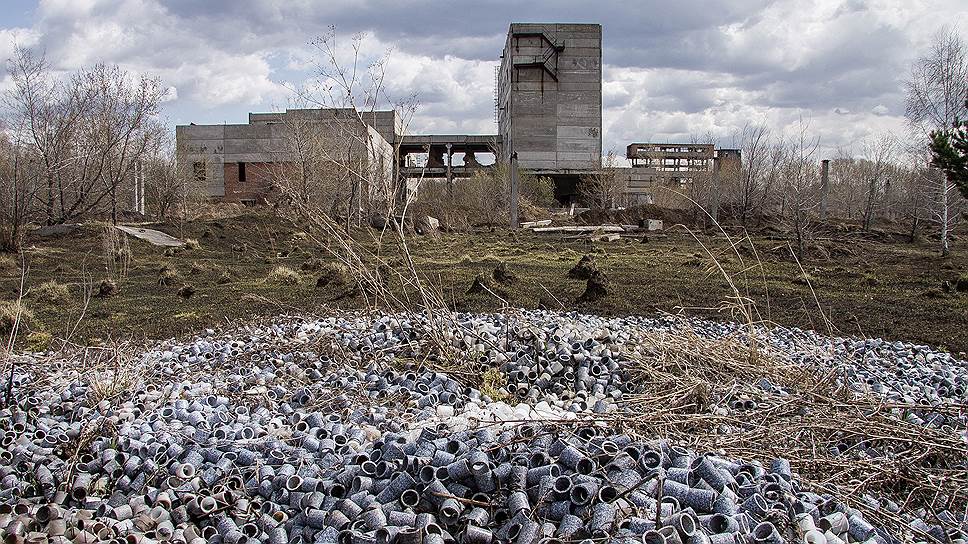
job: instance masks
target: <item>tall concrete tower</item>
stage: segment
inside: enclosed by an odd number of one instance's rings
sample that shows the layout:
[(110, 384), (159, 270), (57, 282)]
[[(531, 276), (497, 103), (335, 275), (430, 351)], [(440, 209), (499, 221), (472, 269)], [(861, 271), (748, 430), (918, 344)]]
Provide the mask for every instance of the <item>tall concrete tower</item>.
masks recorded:
[(551, 177), (556, 181), (556, 197), (567, 202), (574, 195), (576, 182), (582, 173), (600, 165), (602, 152), (602, 29), (600, 24), (525, 24), (515, 23), (510, 26), (497, 80), (498, 125), (503, 144), (504, 160), (516, 152), (520, 168)]

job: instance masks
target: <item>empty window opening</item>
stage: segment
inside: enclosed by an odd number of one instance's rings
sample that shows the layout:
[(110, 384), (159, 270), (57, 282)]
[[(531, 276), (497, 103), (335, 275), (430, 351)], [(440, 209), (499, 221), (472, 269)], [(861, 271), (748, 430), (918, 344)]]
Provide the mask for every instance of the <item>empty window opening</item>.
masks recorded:
[(204, 161), (197, 161), (193, 163), (193, 174), (196, 181), (204, 181), (206, 178), (206, 169)]
[(238, 162), (238, 182), (242, 183), (246, 182), (246, 167), (245, 169), (246, 164), (243, 162)]

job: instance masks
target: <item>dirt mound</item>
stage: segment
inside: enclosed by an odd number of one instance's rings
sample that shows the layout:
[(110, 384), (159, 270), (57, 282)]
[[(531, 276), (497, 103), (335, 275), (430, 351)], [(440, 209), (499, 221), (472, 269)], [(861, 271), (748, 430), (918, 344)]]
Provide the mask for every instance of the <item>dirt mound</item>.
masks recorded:
[(581, 279), (588, 280), (597, 270), (597, 264), (594, 256), (590, 255), (584, 255), (579, 261), (568, 273), (568, 277), (574, 279)]
[(608, 295), (610, 284), (606, 275), (601, 270), (594, 270), (587, 281), (585, 292), (579, 297), (579, 302), (593, 302), (602, 299)]
[(508, 266), (505, 262), (501, 262), (492, 272), (492, 277), (497, 284), (508, 285), (514, 283), (517, 279), (516, 274), (510, 270)]
[(641, 205), (619, 210), (588, 210), (575, 217), (576, 224), (583, 225), (618, 224), (635, 225), (642, 221), (651, 219), (663, 221), (665, 228), (678, 223), (688, 225), (694, 223), (692, 214), (686, 210), (664, 208), (653, 205)]
[(474, 279), (471, 285), (467, 291), (467, 294), (472, 294), (481, 293), (493, 290), (493, 287), (491, 283), (491, 279), (484, 273), (479, 273)]

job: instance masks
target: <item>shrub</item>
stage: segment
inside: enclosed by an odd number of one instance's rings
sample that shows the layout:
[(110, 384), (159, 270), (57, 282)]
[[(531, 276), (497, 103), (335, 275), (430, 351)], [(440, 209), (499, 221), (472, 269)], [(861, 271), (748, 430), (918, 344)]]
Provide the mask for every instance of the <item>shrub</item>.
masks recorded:
[(49, 280), (32, 289), (30, 293), (33, 298), (38, 301), (48, 303), (55, 303), (67, 301), (72, 297), (68, 286), (60, 283), (54, 280)]
[[(456, 181), (450, 188), (444, 182), (426, 182), (422, 185), (414, 209), (414, 217), (430, 215), (440, 220), (443, 227), (449, 230), (464, 230), (471, 226), (480, 225), (488, 226), (507, 225), (510, 205), (510, 171), (507, 164), (498, 164), (490, 168), (477, 171), (472, 177)], [(519, 210), (523, 216), (531, 214), (531, 210), (555, 205), (553, 180), (547, 177), (540, 177), (522, 171), (519, 176)]]
[(568, 273), (568, 277), (574, 279), (581, 279), (588, 280), (597, 269), (596, 259), (591, 255), (584, 255), (579, 261)]
[(610, 284), (606, 275), (600, 270), (595, 269), (591, 274), (587, 281), (585, 292), (579, 298), (579, 302), (593, 302), (601, 299), (607, 296), (610, 288)]
[(197, 250), (200, 248), (200, 244), (198, 240), (191, 238), (186, 239), (184, 244), (184, 248), (188, 250)]
[(507, 285), (514, 283), (518, 279), (515, 273), (510, 270), (508, 266), (505, 262), (501, 262), (492, 272), (492, 277), (497, 283)]
[(295, 285), (300, 283), (301, 277), (299, 273), (292, 269), (286, 266), (277, 266), (268, 273), (267, 280), (268, 282), (282, 285)]

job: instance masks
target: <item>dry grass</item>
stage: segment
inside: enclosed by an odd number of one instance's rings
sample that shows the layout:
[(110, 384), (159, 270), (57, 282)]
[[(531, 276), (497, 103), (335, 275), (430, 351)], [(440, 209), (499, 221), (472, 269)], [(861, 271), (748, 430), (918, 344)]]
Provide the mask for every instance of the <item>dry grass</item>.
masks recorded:
[(334, 286), (345, 286), (355, 284), (352, 272), (346, 265), (340, 262), (328, 262), (321, 264), (318, 268), (318, 272), (317, 287)]
[(192, 238), (188, 238), (183, 242), (185, 242), (183, 247), (187, 250), (196, 250), (200, 249), (200, 242), (196, 239)]
[(490, 368), (482, 373), (482, 384), (480, 388), (481, 393), (487, 395), (495, 402), (507, 400), (510, 396), (506, 390), (507, 378), (498, 368)]
[(105, 226), (102, 232), (102, 257), (105, 263), (106, 268), (110, 273), (112, 279), (119, 281), (127, 277), (132, 258), (132, 253), (127, 235), (116, 228), (112, 226)]
[(159, 285), (168, 286), (174, 285), (180, 281), (180, 276), (176, 270), (168, 265), (164, 265), (159, 271), (158, 280), (157, 279)]
[[(808, 367), (745, 337), (746, 331), (716, 340), (698, 334), (683, 320), (673, 332), (645, 332), (629, 344), (629, 378), (642, 389), (629, 397), (626, 411), (613, 416), (613, 424), (644, 435), (665, 437), (700, 451), (717, 451), (732, 457), (765, 461), (777, 457), (786, 458), (809, 486), (819, 492), (828, 492), (865, 512), (867, 518), (899, 534), (907, 531), (900, 519), (887, 511), (872, 509), (864, 495), (889, 498), (907, 511), (925, 507), (930, 515), (945, 509), (963, 513), (968, 506), (965, 488), (968, 483), (968, 447), (956, 434), (909, 423), (902, 418), (905, 412), (923, 407), (887, 404), (871, 396), (859, 395), (836, 384), (836, 374), (828, 369)], [(734, 400), (752, 400), (757, 406), (749, 410), (716, 410), (731, 405)], [(765, 378), (774, 386), (782, 387), (787, 394), (769, 393), (756, 383)], [(880, 457), (869, 457), (865, 452), (876, 450), (886, 453)]]
[(9, 336), (16, 326), (19, 318), (21, 330), (35, 322), (34, 315), (32, 311), (24, 306), (22, 302), (14, 301), (0, 301), (0, 340), (5, 344)]
[(60, 283), (55, 280), (48, 280), (31, 289), (29, 294), (35, 301), (51, 304), (66, 302), (71, 300), (72, 296), (68, 285)]
[(40, 352), (48, 350), (50, 348), (53, 341), (53, 336), (49, 333), (41, 331), (35, 331), (28, 334), (25, 339), (25, 349), (30, 352)]
[(296, 271), (286, 266), (277, 266), (270, 271), (266, 279), (267, 282), (279, 285), (298, 285), (302, 279), (301, 275)]
[(14, 256), (6, 254), (0, 254), (0, 271), (5, 272), (17, 269), (19, 265), (17, 260)]

